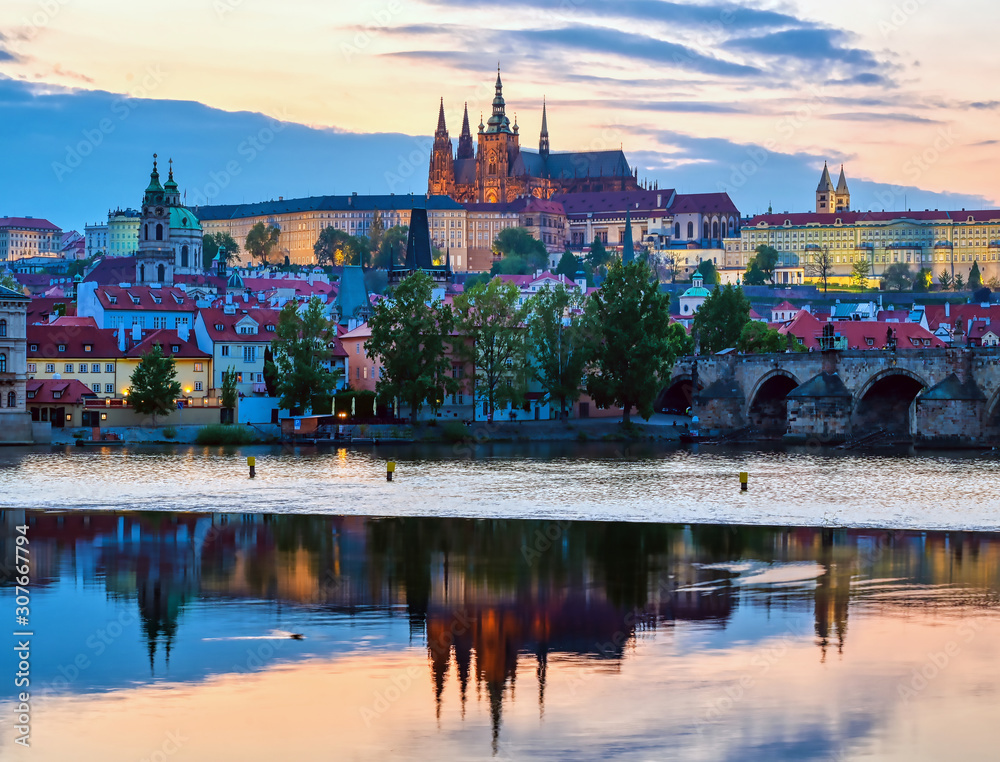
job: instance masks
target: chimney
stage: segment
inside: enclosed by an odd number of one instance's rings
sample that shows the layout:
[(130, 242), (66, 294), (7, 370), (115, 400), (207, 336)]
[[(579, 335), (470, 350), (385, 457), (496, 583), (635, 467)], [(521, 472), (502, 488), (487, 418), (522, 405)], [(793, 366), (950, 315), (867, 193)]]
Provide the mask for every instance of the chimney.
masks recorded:
[(232, 293), (227, 293), (225, 296), (225, 303), (228, 304), (232, 304), (233, 302)]
[(118, 347), (119, 351), (124, 352), (126, 349), (126, 336), (124, 326), (120, 326), (118, 330)]
[(132, 328), (132, 338), (133, 342), (137, 343), (141, 342), (141, 335), (142, 331), (140, 323), (133, 323)]
[(950, 317), (950, 302), (946, 301), (945, 306), (946, 309), (945, 314), (946, 317)]

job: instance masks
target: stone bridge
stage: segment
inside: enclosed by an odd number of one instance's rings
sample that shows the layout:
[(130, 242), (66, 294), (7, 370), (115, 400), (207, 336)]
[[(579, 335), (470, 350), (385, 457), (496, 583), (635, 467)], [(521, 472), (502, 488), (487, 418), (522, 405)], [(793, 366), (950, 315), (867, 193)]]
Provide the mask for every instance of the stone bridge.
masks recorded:
[(925, 446), (981, 446), (1000, 441), (1000, 348), (957, 349), (833, 350), (803, 353), (714, 355), (682, 358), (675, 364), (670, 384), (663, 390), (657, 404), (662, 409), (690, 407), (699, 418), (700, 432), (714, 435), (749, 428), (759, 438), (836, 443), (883, 431), (897, 439)]

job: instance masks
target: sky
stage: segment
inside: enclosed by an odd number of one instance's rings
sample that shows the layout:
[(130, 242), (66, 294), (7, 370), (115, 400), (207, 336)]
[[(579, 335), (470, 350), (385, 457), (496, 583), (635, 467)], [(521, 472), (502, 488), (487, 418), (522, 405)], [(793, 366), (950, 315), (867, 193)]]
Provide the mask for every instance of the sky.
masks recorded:
[(728, 191), (743, 214), (810, 210), (824, 160), (835, 175), (845, 163), (855, 209), (979, 208), (1000, 205), (995, 171), (1000, 97), (990, 86), (1000, 74), (993, 36), (1000, 9), (986, 0), (944, 3), (927, 0), (845, 0), (824, 4), (791, 0), (742, 4), (653, 0), (508, 0), (500, 5), (454, 0), (284, 0), (176, 0), (164, 5), (108, 0), (3, 0), (0, 17), (0, 215), (46, 217), (67, 230), (101, 219), (111, 207), (138, 206), (154, 152), (173, 160), (188, 203), (232, 203), (333, 193), (425, 193), (431, 139), (443, 96), (451, 137), (457, 141), (464, 102), (474, 126), (489, 108), (499, 61), (509, 117), (517, 116), (524, 147), (536, 148), (544, 97), (553, 152), (622, 147), (640, 177), (683, 192)]

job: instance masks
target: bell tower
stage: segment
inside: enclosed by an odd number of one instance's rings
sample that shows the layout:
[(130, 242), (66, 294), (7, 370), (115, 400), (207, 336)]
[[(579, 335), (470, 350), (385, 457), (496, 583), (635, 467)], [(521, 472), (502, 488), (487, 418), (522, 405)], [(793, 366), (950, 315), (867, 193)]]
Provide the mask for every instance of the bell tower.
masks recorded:
[(481, 122), (478, 140), (477, 169), (478, 203), (503, 203), (507, 201), (507, 187), (511, 150), (516, 144), (516, 136), (505, 113), (505, 104), (502, 92), (502, 83), (498, 64), (498, 74), (495, 87), (495, 95), (492, 105), (492, 113), (484, 128)]
[(438, 122), (435, 134), (430, 164), (428, 191), (431, 195), (451, 195), (454, 191), (454, 160), (451, 141), (446, 125), (442, 98), (440, 104)]

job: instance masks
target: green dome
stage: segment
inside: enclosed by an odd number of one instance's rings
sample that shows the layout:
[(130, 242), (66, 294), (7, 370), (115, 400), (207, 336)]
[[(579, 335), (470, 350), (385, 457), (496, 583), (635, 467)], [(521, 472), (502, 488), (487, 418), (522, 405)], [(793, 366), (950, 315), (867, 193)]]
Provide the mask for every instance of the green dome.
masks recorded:
[(682, 297), (702, 297), (706, 298), (711, 295), (708, 289), (701, 287), (689, 287), (682, 295)]
[(191, 211), (184, 207), (170, 207), (169, 226), (171, 230), (177, 229), (198, 231), (202, 230), (199, 220)]

